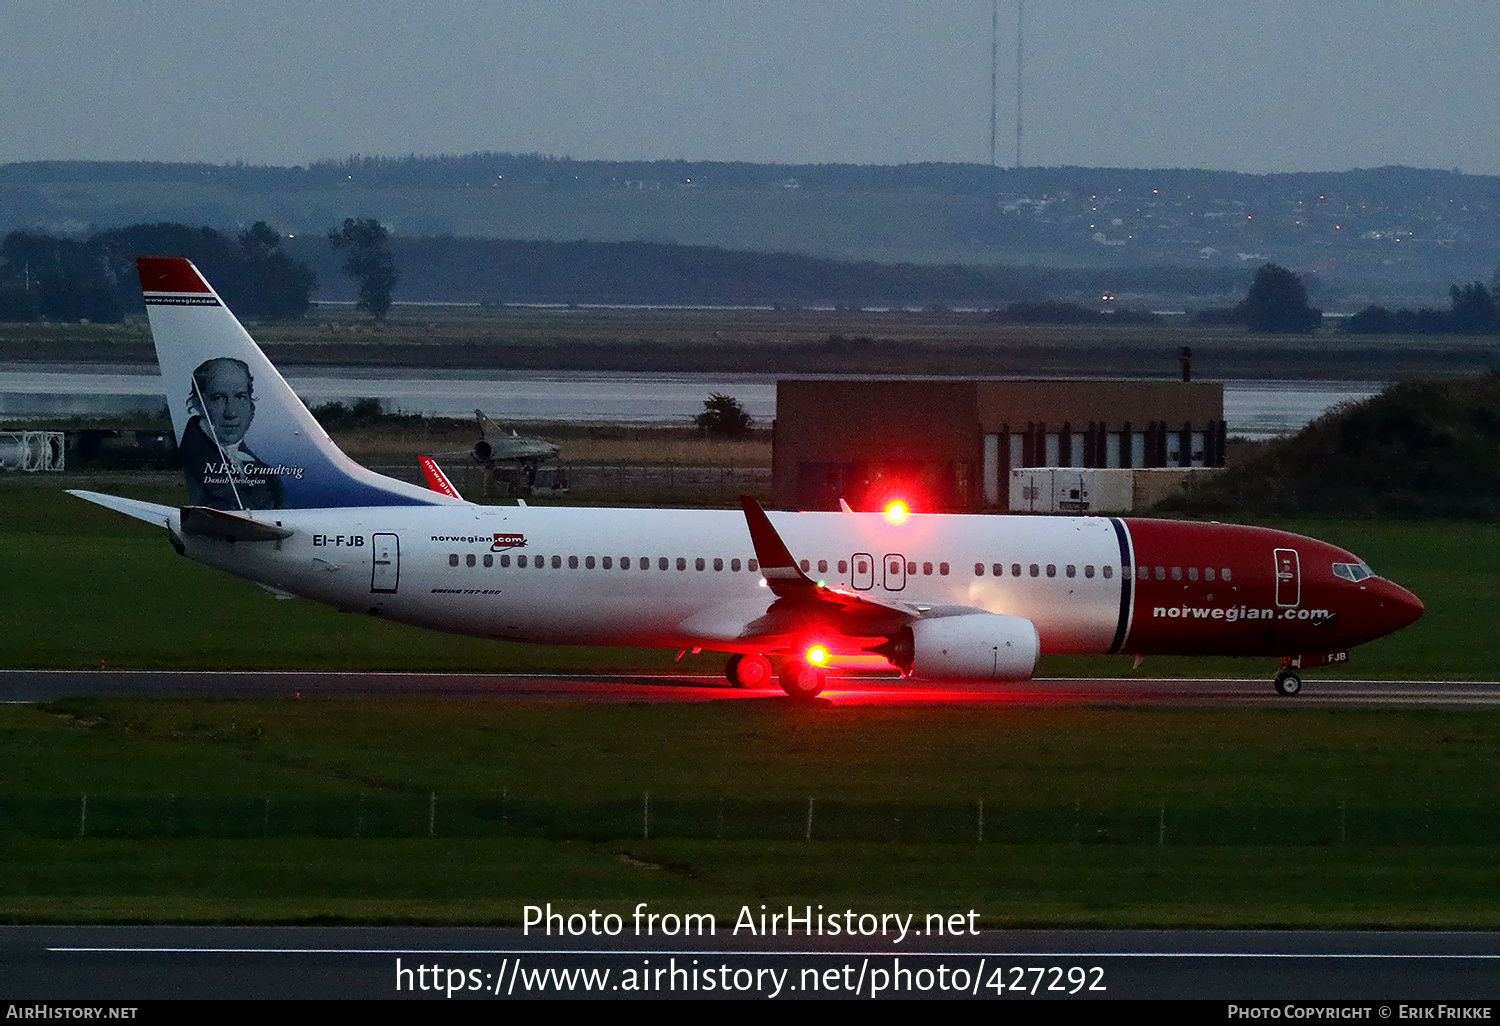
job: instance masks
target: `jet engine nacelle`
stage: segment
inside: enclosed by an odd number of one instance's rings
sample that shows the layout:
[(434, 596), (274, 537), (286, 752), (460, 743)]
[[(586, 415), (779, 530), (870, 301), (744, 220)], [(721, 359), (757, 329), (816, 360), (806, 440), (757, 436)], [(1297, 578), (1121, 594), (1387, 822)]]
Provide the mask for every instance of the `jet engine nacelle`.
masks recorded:
[(493, 448), (489, 442), (485, 439), (481, 439), (475, 443), (472, 452), (472, 456), (477, 463), (484, 464), (488, 463), (491, 459), (493, 454)]
[(916, 678), (951, 681), (1010, 681), (1031, 679), (1041, 649), (1038, 632), (1030, 620), (1018, 616), (987, 613), (917, 620), (910, 626), (911, 642), (910, 674)]

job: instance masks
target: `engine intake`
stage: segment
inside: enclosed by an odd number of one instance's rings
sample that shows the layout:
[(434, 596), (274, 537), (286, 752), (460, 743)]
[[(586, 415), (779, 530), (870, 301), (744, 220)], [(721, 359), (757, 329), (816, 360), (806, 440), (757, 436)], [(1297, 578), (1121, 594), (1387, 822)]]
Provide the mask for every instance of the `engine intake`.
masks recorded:
[(1039, 635), (1032, 622), (1022, 617), (1003, 614), (976, 613), (967, 615), (918, 620), (901, 633), (873, 650), (887, 658), (905, 674), (923, 679), (946, 681), (1010, 681), (1031, 679), (1039, 654)]

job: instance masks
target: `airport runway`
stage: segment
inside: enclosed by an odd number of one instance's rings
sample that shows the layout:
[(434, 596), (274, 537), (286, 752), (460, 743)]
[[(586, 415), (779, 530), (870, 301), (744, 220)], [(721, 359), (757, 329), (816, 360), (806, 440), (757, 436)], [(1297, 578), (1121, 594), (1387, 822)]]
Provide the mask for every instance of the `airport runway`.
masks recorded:
[(943, 937), (875, 935), (849, 940), (806, 935), (768, 937), (734, 936), (731, 923), (719, 921), (714, 937), (636, 937), (627, 910), (619, 937), (550, 937), (514, 928), (302, 927), (0, 927), (0, 988), (6, 1000), (301, 999), (603, 997), (729, 997), (733, 998), (892, 997), (1107, 999), (1167, 998), (1206, 1001), (1373, 1001), (1361, 1019), (1404, 1017), (1379, 1003), (1406, 1000), (1482, 1002), (1500, 997), (1500, 934), (1394, 931), (984, 930)]
[[(719, 677), (657, 674), (452, 674), (404, 673), (0, 670), (0, 702), (40, 702), (71, 696), (408, 698), (421, 697), (593, 703), (639, 703), (724, 701), (791, 701), (777, 688), (749, 691), (732, 687)], [(1178, 679), (1158, 678), (1042, 679), (1018, 684), (952, 686), (875, 677), (835, 677), (818, 701), (833, 704), (891, 704), (936, 702), (1021, 705), (1190, 706), (1500, 708), (1500, 682), (1378, 681), (1309, 678), (1301, 694), (1291, 699), (1275, 695), (1269, 679)]]

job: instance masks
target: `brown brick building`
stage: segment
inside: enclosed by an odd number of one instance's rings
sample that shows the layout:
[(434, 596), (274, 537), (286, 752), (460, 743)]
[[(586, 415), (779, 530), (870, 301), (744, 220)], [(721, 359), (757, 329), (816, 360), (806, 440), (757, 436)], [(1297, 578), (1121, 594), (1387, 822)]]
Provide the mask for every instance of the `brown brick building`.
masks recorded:
[(932, 511), (1006, 510), (1010, 470), (1025, 467), (1148, 468), (1223, 466), (1224, 457), (1223, 387), (1218, 383), (1114, 381), (921, 380), (782, 380), (778, 384), (773, 463), (773, 502), (785, 509), (837, 509), (841, 497), (857, 509), (877, 508), (887, 497), (901, 495)]

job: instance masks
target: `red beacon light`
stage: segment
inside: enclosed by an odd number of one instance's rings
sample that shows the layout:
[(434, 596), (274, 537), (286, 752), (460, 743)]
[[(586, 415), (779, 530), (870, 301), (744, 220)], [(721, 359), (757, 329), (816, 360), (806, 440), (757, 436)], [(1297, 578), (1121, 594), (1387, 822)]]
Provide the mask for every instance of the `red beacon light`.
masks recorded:
[(895, 500), (888, 502), (883, 513), (887, 520), (893, 523), (901, 523), (909, 516), (909, 510), (907, 504), (901, 500)]
[(829, 660), (830, 654), (828, 649), (823, 644), (813, 644), (808, 647), (804, 654), (804, 659), (809, 665), (816, 666), (824, 666)]

